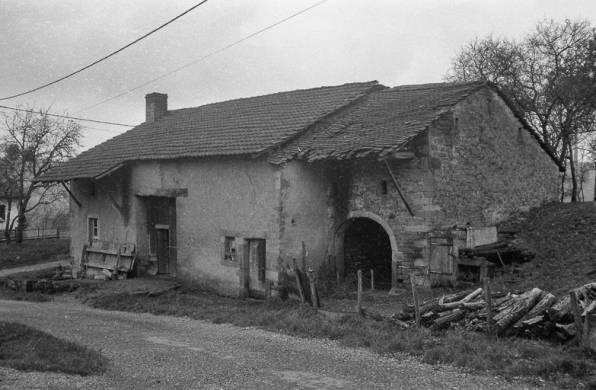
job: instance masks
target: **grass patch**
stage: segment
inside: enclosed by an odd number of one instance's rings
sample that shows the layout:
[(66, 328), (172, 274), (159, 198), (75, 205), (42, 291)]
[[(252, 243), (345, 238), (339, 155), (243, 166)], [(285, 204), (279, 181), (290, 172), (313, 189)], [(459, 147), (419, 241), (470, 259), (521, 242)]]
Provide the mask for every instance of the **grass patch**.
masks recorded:
[(0, 322), (0, 365), (24, 371), (48, 371), (85, 376), (104, 373), (107, 368), (108, 360), (99, 353), (71, 342), (59, 339), (49, 334), (21, 324), (12, 322)]
[(458, 332), (433, 332), (427, 329), (399, 331), (393, 325), (364, 319), (356, 315), (334, 316), (330, 317), (315, 311), (311, 307), (292, 302), (272, 302), (264, 303), (230, 299), (204, 293), (187, 293), (182, 292), (168, 292), (157, 297), (135, 296), (124, 293), (94, 298), (87, 303), (101, 309), (152, 313), (158, 315), (170, 315), (210, 321), (216, 323), (228, 323), (240, 326), (254, 326), (298, 336), (337, 340), (342, 346), (367, 348), (378, 353), (397, 356), (402, 353), (416, 356), (427, 364), (445, 364), (467, 368), (479, 372), (497, 374), (509, 379), (521, 377), (531, 381), (548, 380), (563, 386), (593, 385), (596, 389), (596, 383), (589, 384), (589, 375), (596, 373), (596, 361), (578, 349), (568, 348), (538, 341), (509, 338), (488, 337), (482, 333)]
[(70, 240), (66, 239), (41, 239), (39, 240), (27, 240), (19, 245), (12, 243), (6, 247), (4, 243), (1, 244), (0, 255), (0, 270), (20, 267), (60, 260), (68, 258), (70, 251)]
[(52, 300), (52, 297), (46, 294), (41, 293), (37, 292), (33, 292), (27, 293), (15, 291), (5, 288), (0, 288), (0, 300), (24, 301), (41, 303), (44, 302), (48, 302)]

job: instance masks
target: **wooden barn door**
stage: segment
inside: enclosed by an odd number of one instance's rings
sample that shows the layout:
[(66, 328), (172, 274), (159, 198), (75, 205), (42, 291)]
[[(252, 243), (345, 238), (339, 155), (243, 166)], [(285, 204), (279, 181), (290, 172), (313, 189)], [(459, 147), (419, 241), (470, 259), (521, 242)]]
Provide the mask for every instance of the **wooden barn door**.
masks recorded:
[(147, 215), (148, 227), (150, 238), (150, 249), (151, 255), (157, 257), (157, 273), (176, 276), (177, 272), (176, 261), (176, 213), (175, 198), (161, 197), (147, 197)]
[(248, 253), (249, 285), (249, 295), (253, 295), (257, 296), (264, 291), (264, 285), (266, 277), (266, 254), (265, 239), (247, 239)]
[(453, 246), (447, 239), (439, 238), (431, 238), (431, 249), (429, 265), (429, 274), (431, 287), (447, 283), (452, 283), (454, 274), (453, 263)]

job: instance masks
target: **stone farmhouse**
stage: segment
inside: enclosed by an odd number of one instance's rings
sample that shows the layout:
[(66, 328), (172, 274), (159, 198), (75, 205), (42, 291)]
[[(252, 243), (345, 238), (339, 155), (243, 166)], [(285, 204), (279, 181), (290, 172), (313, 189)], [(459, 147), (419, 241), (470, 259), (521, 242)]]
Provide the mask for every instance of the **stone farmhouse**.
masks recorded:
[(137, 274), (168, 274), (182, 281), (233, 296), (262, 292), (266, 282), (283, 283), (284, 268), (296, 258), (301, 265), (316, 270), (321, 277), (346, 276), (363, 266), (375, 268), (375, 278), (396, 290), (411, 273), (428, 265), (432, 232), (442, 228), (493, 226), (512, 213), (558, 199), (559, 165), (531, 128), (494, 85), (484, 82), (424, 84), (389, 88), (374, 81), (292, 91), (171, 110), (165, 94), (153, 93), (146, 95), (146, 122), (85, 152), (35, 180), (68, 182), (71, 195), (71, 255), (81, 262), (83, 246), (96, 241), (134, 244), (137, 256), (133, 271)]

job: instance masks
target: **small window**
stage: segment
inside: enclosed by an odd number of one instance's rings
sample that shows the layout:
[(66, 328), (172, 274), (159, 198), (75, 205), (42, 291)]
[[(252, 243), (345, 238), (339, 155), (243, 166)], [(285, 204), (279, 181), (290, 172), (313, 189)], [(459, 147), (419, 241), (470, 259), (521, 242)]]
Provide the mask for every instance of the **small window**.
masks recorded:
[(235, 238), (236, 237), (225, 236), (224, 241), (224, 260), (231, 261), (237, 261), (236, 243)]
[(4, 220), (6, 217), (6, 206), (4, 205), (0, 205), (0, 219)]
[(89, 243), (91, 243), (99, 241), (99, 219), (96, 217), (89, 217), (88, 220), (88, 233)]
[(381, 183), (381, 194), (383, 195), (387, 195), (388, 193), (388, 182), (386, 180), (382, 180)]

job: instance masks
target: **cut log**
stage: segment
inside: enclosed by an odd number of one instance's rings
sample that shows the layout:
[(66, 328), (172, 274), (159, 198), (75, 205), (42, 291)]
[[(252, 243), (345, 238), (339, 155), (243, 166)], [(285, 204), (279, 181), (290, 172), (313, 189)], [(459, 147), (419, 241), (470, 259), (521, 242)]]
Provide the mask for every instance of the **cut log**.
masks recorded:
[(476, 298), (477, 297), (481, 294), (482, 294), (482, 288), (479, 288), (474, 291), (459, 301), (449, 303), (445, 303), (441, 300), (439, 300), (439, 306), (441, 306), (444, 308), (452, 308), (457, 307)]
[(433, 327), (437, 329), (444, 329), (449, 327), (453, 323), (458, 322), (464, 319), (466, 315), (466, 311), (458, 308), (452, 311), (441, 317), (434, 320), (433, 323)]
[(514, 324), (526, 314), (531, 311), (538, 302), (542, 290), (535, 288), (530, 291), (523, 294), (516, 298), (514, 303), (505, 310), (495, 315), (493, 319), (494, 321), (493, 330), (494, 334), (503, 334), (508, 328)]
[(409, 325), (397, 319), (386, 316), (380, 314), (364, 308), (362, 308), (361, 311), (361, 315), (365, 317), (392, 324), (397, 326), (403, 329), (405, 329), (409, 328)]
[[(420, 311), (421, 315), (422, 315), (430, 311), (436, 311), (439, 306), (439, 302), (441, 299), (443, 303), (448, 303), (461, 300), (475, 290), (469, 289), (456, 294), (451, 294), (440, 297), (435, 298), (431, 300), (423, 302), (420, 306)], [(412, 305), (407, 305), (407, 312), (414, 312), (414, 306)]]

